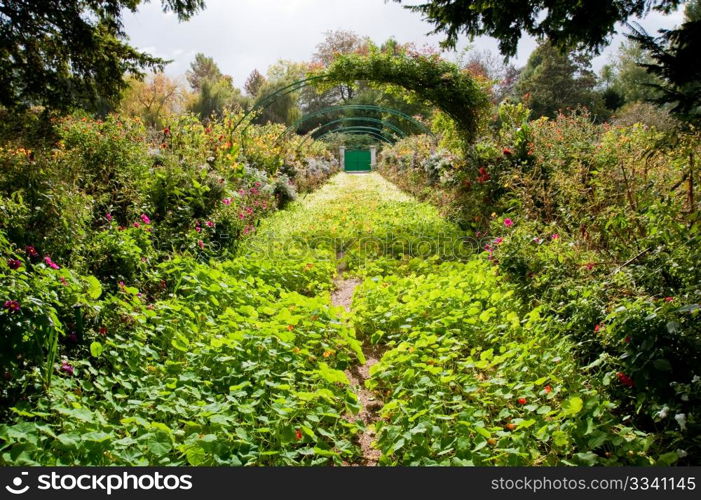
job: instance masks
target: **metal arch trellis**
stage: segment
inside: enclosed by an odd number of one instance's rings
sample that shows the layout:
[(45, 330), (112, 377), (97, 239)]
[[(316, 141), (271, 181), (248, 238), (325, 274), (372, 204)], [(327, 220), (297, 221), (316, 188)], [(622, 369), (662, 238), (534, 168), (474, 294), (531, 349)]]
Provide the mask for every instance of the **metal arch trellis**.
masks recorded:
[[(401, 118), (411, 123), (424, 133), (431, 136), (435, 141), (435, 136), (431, 130), (422, 123), (413, 117), (396, 109), (373, 105), (349, 104), (351, 105), (342, 105), (330, 106), (304, 116), (291, 125), (276, 139), (276, 143), (283, 137), (291, 131), (295, 130), (305, 121), (312, 118), (326, 114), (339, 111), (354, 111), (359, 110), (390, 114)], [(330, 78), (326, 75), (316, 75), (301, 79), (296, 81), (269, 94), (257, 100), (250, 109), (246, 111), (240, 119), (235, 123), (231, 133), (233, 134), (238, 128), (242, 124), (252, 115), (272, 104), (278, 98), (301, 89), (311, 82), (316, 81), (322, 81)], [(252, 123), (249, 119), (241, 132), (243, 136)]]
[(393, 138), (388, 137), (383, 133), (382, 129), (372, 127), (352, 126), (345, 127), (341, 127), (326, 131), (316, 138), (319, 140), (324, 137), (333, 133), (347, 133), (359, 135), (363, 134), (370, 135), (383, 141), (392, 144), (397, 141)]
[(297, 130), (301, 124), (313, 118), (336, 112), (351, 111), (371, 111), (390, 114), (401, 118), (413, 124), (425, 134), (435, 137), (431, 130), (418, 120), (411, 116), (401, 111), (391, 108), (376, 105), (354, 104), (340, 105), (330, 106), (307, 114), (302, 117), (286, 128), (280, 135), (277, 140), (278, 140), (291, 132)]
[[(249, 117), (256, 112), (265, 108), (271, 104), (278, 98), (296, 91), (302, 88), (312, 81), (328, 79), (327, 75), (317, 75), (298, 80), (292, 83), (260, 98), (244, 114), (236, 123), (232, 129), (232, 133), (236, 131), (239, 126)], [(251, 121), (249, 121), (241, 132), (243, 134), (247, 128), (251, 125)]]
[(350, 122), (373, 123), (381, 126), (387, 128), (401, 137), (406, 137), (406, 133), (402, 129), (390, 122), (372, 117), (343, 117), (323, 124), (305, 134), (305, 141), (321, 130), (327, 127), (340, 123)]

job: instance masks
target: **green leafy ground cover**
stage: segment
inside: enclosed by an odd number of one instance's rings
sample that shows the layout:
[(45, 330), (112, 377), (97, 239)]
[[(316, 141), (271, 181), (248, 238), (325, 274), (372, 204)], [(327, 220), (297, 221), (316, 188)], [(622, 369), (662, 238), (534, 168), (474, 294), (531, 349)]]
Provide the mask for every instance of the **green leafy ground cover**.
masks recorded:
[[(317, 192), (266, 219), (231, 261), (202, 263), (185, 257), (165, 261), (154, 271), (167, 289), (148, 305), (136, 289), (125, 286), (101, 302), (89, 283), (58, 269), (74, 280), (78, 299), (92, 304), (106, 333), (67, 369), (58, 359), (49, 392), (37, 391), (19, 401), (0, 430), (0, 462), (9, 465), (178, 465), (298, 465), (354, 463), (362, 453), (354, 438), (363, 428), (353, 417), (360, 405), (343, 369), (365, 362), (360, 341), (380, 346), (385, 352), (366, 383), (385, 402), (375, 426), (382, 465), (643, 464), (675, 461), (655, 448), (655, 438), (630, 427), (605, 388), (607, 374), (577, 360), (572, 339), (558, 332), (558, 325), (523, 305), (484, 253), (465, 256), (462, 231), (439, 216), (437, 209), (408, 197), (378, 175), (339, 175)], [(356, 292), (352, 314), (331, 305), (330, 292), (338, 267), (365, 280)], [(436, 241), (452, 241), (453, 245), (430, 245)]]

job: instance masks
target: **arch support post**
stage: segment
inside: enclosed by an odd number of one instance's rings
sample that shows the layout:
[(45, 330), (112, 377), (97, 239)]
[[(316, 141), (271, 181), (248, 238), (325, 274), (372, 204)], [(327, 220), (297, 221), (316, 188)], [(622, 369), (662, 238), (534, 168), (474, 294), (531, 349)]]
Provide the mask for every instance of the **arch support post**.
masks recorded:
[(346, 150), (345, 146), (341, 146), (339, 149), (341, 171), (345, 171), (345, 150)]
[(371, 169), (375, 171), (376, 163), (377, 152), (377, 148), (376, 146), (372, 146), (370, 147), (371, 159)]

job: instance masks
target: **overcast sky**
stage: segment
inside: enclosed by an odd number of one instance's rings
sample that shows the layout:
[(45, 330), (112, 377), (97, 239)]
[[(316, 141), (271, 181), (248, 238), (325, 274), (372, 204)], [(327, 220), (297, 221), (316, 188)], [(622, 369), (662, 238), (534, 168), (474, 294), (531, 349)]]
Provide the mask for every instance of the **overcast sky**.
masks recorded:
[[(170, 76), (184, 75), (195, 54), (200, 52), (214, 58), (223, 72), (233, 76), (235, 85), (240, 87), (253, 69), (257, 69), (263, 73), (278, 60), (308, 61), (326, 31), (340, 29), (353, 31), (380, 43), (393, 36), (400, 42), (413, 42), (420, 46), (427, 44), (437, 46), (441, 37), (425, 35), (431, 31), (431, 25), (421, 20), (420, 15), (406, 10), (399, 4), (382, 0), (206, 0), (206, 8), (187, 22), (179, 23), (175, 15), (162, 13), (160, 0), (154, 0), (142, 6), (136, 14), (128, 13), (125, 17), (126, 30), (133, 45), (154, 55), (173, 60), (166, 70)], [(640, 23), (650, 32), (679, 25), (683, 17), (681, 10), (669, 16), (652, 13)], [(535, 46), (533, 39), (522, 39), (514, 64), (522, 66)], [(478, 50), (491, 50), (497, 54), (497, 41), (484, 37), (475, 40), (472, 46)], [(610, 54), (623, 38), (619, 35), (602, 55), (595, 59), (594, 65), (597, 70), (606, 63)], [(465, 37), (459, 44), (459, 49), (468, 45), (469, 40)], [(455, 58), (455, 53), (447, 53), (446, 57)]]

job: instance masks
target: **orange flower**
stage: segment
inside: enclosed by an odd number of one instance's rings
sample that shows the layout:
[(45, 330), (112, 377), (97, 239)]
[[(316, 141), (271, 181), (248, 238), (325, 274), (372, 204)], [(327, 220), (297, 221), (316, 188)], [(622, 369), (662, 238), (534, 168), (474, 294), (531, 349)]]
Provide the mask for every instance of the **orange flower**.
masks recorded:
[(292, 325), (288, 325), (287, 328), (290, 332), (291, 331), (294, 329), (294, 326)]

